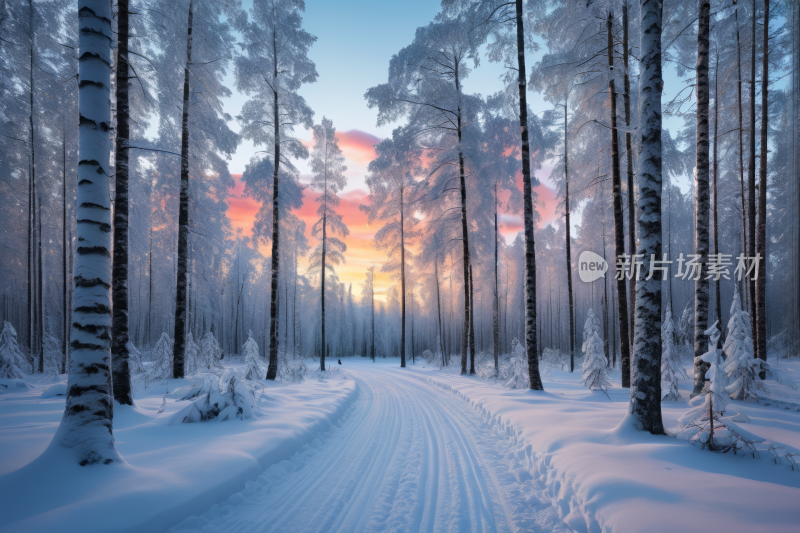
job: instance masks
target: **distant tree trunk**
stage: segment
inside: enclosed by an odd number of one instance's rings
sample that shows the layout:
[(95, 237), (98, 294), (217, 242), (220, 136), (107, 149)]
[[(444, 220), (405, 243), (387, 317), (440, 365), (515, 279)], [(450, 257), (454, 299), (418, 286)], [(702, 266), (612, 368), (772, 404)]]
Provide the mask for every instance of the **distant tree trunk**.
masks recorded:
[[(497, 182), (495, 182), (494, 213), (494, 270), (493, 305), (493, 350), (495, 375), (497, 375), (499, 362), (499, 298), (498, 275), (499, 263), (498, 244), (499, 236), (498, 225), (497, 192)], [(437, 276), (437, 307), (438, 305), (438, 274)]]
[(475, 336), (474, 317), (475, 313), (474, 298), (472, 265), (470, 263), (469, 270), (469, 297), (470, 301), (469, 330), (469, 339), (468, 341), (470, 353), (470, 369), (469, 373), (472, 375), (476, 374), (475, 367)]
[(129, 0), (117, 0), (118, 34), (118, 44), (116, 74), (116, 120), (115, 175), (116, 185), (114, 211), (114, 239), (112, 277), (112, 342), (111, 346), (113, 390), (114, 399), (122, 405), (133, 405), (128, 345), (129, 335), (128, 291), (129, 271), (128, 247), (129, 185), (129, 102), (128, 98), (129, 80), (128, 52), (129, 22)]
[(293, 358), (297, 358), (298, 353), (297, 346), (297, 280), (298, 276), (297, 261), (297, 248), (295, 245), (294, 254), (294, 280), (293, 303), (293, 314), (292, 319), (293, 323), (292, 334)]
[(28, 225), (27, 290), (28, 294), (27, 301), (27, 343), (29, 350), (29, 361), (33, 369), (34, 363), (33, 356), (36, 347), (35, 316), (35, 305), (34, 301), (36, 296), (35, 256), (36, 212), (36, 188), (34, 118), (35, 107), (34, 98), (35, 89), (34, 72), (35, 37), (34, 12), (33, 0), (29, 0), (30, 32), (29, 96), (30, 111), (29, 116), (29, 154)]
[(460, 82), (457, 64), (454, 76), (457, 95), (457, 129), (459, 156), (460, 199), (463, 258), (464, 300), (464, 323), (462, 344), (461, 375), (467, 374), (467, 359), (470, 348), (470, 323), (472, 302), (470, 300), (469, 282), (470, 262), (469, 237), (467, 218), (467, 209), (465, 167), (462, 144), (462, 124), (460, 94)]
[[(714, 238), (714, 253), (719, 254), (718, 198), (718, 189), (717, 185), (718, 171), (718, 129), (719, 107), (718, 78), (719, 55), (717, 52), (715, 66), (715, 87), (713, 149), (713, 216)], [(725, 330), (722, 314), (720, 287), (720, 280), (714, 279), (716, 317), (721, 330)], [(720, 339), (718, 346), (723, 342)]]
[[(640, 111), (642, 132), (639, 165), (639, 203), (642, 213), (638, 221), (638, 253), (643, 255), (645, 267), (649, 269), (652, 255), (657, 258), (662, 257), (661, 199), (662, 183), (662, 149), (661, 104), (663, 85), (661, 51), (663, 4), (660, 0), (641, 0), (641, 25)], [(661, 356), (661, 280), (654, 276), (651, 280), (637, 279), (637, 303), (635, 326), (635, 346), (631, 377), (630, 401), (628, 415), (633, 428), (655, 434), (664, 434), (661, 412), (661, 382), (660, 378)]]
[[(751, 22), (752, 26), (751, 47), (751, 61), (749, 105), (749, 150), (748, 173), (748, 205), (747, 214), (748, 220), (747, 257), (755, 257), (756, 253), (756, 187), (755, 182), (756, 120), (755, 113), (756, 91), (756, 0), (753, 0)], [(752, 276), (746, 280), (748, 288), (748, 300), (750, 304), (751, 328), (751, 336), (754, 342), (755, 356), (758, 357), (758, 347), (755, 290), (756, 292), (755, 281)]]
[(443, 335), (441, 305), (440, 291), (438, 269), (438, 246), (437, 248), (435, 262), (436, 291), (437, 301), (437, 308), (439, 332), (439, 339), (442, 358), (442, 363), (443, 367), (447, 365), (446, 360), (443, 337)]
[(412, 289), (411, 298), (411, 348), (412, 364), (415, 364), (415, 354), (414, 331), (414, 304), (413, 291)]
[[(607, 52), (610, 75), (609, 82), (609, 92), (611, 131), (612, 186), (615, 239), (615, 254), (619, 257), (625, 254), (625, 245), (624, 222), (622, 209), (621, 184), (617, 123), (617, 114), (616, 95), (614, 75), (614, 45), (612, 29), (613, 21), (613, 12), (608, 11), (606, 26), (607, 32)], [(617, 280), (617, 297), (619, 309), (619, 324), (621, 348), (621, 385), (626, 388), (630, 386), (630, 338), (628, 327), (627, 290), (624, 276)]]
[(520, 113), (521, 149), (524, 207), (525, 267), (525, 338), (528, 361), (530, 388), (534, 390), (544, 390), (539, 371), (539, 361), (536, 351), (537, 342), (536, 319), (536, 270), (533, 213), (532, 191), (530, 165), (530, 151), (527, 118), (526, 72), (525, 61), (523, 15), (522, 0), (515, 0), (516, 11), (515, 15), (517, 43), (519, 100)]
[(148, 264), (149, 271), (148, 280), (149, 284), (148, 293), (148, 306), (147, 329), (147, 335), (148, 345), (152, 345), (152, 307), (153, 285), (152, 251), (152, 221), (151, 221), (149, 245)]
[(374, 264), (370, 272), (371, 272), (371, 296), (370, 300), (371, 308), (371, 349), (372, 361), (375, 362), (375, 326), (374, 303)]
[(37, 255), (37, 281), (38, 288), (36, 292), (37, 296), (37, 339), (39, 343), (39, 360), (38, 369), (39, 373), (44, 373), (44, 292), (45, 288), (44, 281), (43, 258), (42, 217), (43, 219), (42, 206), (42, 201), (37, 194), (34, 200), (37, 202), (37, 229), (36, 233), (37, 239), (36, 249)]
[(402, 185), (400, 188), (400, 227), (401, 277), (401, 357), (401, 368), (406, 368), (406, 296), (405, 273), (405, 257), (404, 234), (404, 189)]
[[(273, 81), (272, 85), (273, 99), (274, 149), (273, 194), (273, 212), (271, 276), (270, 325), (270, 336), (268, 370), (266, 379), (275, 380), (277, 373), (278, 357), (278, 278), (280, 269), (279, 252), (280, 227), (279, 222), (279, 177), (280, 155), (280, 119), (278, 100), (278, 59), (277, 54), (278, 47), (276, 30), (273, 30), (272, 39), (273, 65)], [(324, 249), (323, 245), (323, 269), (322, 278), (324, 282)], [(323, 302), (323, 340), (324, 338), (324, 300)], [(321, 367), (324, 371), (324, 354)], [(324, 283), (323, 284), (323, 297), (324, 295)]]
[(565, 111), (564, 118), (565, 122), (564, 131), (564, 161), (565, 183), (565, 230), (566, 236), (565, 240), (569, 306), (570, 334), (569, 344), (570, 356), (570, 372), (574, 372), (574, 362), (575, 344), (576, 326), (575, 322), (571, 256), (571, 234), (569, 184), (568, 163), (568, 96), (566, 96), (564, 107)]
[[(610, 363), (608, 348), (608, 308), (609, 304), (608, 291), (608, 285), (604, 276), (603, 280), (604, 290), (604, 330), (604, 352), (608, 363)], [(605, 220), (603, 223), (603, 259), (606, 260), (605, 224)]]
[[(738, 2), (735, 12), (736, 38), (737, 58), (737, 93), (738, 115), (738, 149), (739, 168), (741, 203), (742, 225), (742, 254), (747, 253), (748, 248), (747, 239), (747, 212), (745, 202), (745, 188), (744, 177), (743, 154), (743, 112), (742, 89), (741, 51), (740, 40), (740, 34), (738, 20)], [(748, 291), (743, 289), (741, 292), (746, 301), (748, 296)]]
[(189, 1), (187, 40), (187, 56), (184, 71), (182, 122), (181, 155), (180, 194), (179, 214), (176, 299), (174, 332), (173, 378), (178, 379), (184, 377), (186, 320), (187, 308), (187, 297), (189, 218), (189, 122), (190, 90), (190, 67), (192, 59), (193, 0)]
[[(709, 50), (710, 0), (700, 0), (699, 8), (697, 76), (697, 118), (696, 167), (695, 254), (700, 255), (698, 261), (704, 273), (708, 261), (709, 245), (709, 78)], [(693, 396), (700, 394), (704, 386), (706, 369), (710, 366), (701, 359), (707, 348), (707, 338), (704, 333), (708, 324), (709, 282), (704, 274), (695, 280), (694, 301), (694, 381)]]
[(62, 207), (62, 274), (63, 296), (63, 316), (62, 347), (63, 355), (61, 363), (61, 374), (66, 374), (67, 363), (69, 351), (70, 299), (69, 276), (69, 257), (71, 250), (71, 244), (68, 236), (69, 232), (68, 228), (67, 191), (66, 154), (66, 128), (62, 128), (62, 176), (63, 184)]
[(110, 122), (110, 84), (112, 31), (111, 26), (111, 6), (109, 0), (80, 0), (77, 7), (80, 21), (79, 46), (79, 75), (80, 107), (77, 218), (78, 244), (76, 251), (71, 363), (67, 387), (65, 411), (53, 441), (72, 451), (74, 458), (80, 465), (107, 464), (123, 461), (115, 448), (112, 426), (113, 400), (110, 388), (111, 270), (111, 230), (109, 176), (110, 141), (108, 133)]
[[(327, 215), (325, 211), (323, 215), (322, 250), (321, 251), (321, 339), (320, 362), (320, 369), (325, 372), (326, 340), (326, 328), (325, 305), (326, 252), (326, 229)], [(327, 190), (327, 184), (323, 193), (326, 194)], [(325, 204), (327, 207), (327, 203), (325, 200)]]
[[(627, 0), (623, 5), (623, 59), (624, 73), (623, 77), (624, 91), (623, 99), (626, 129), (625, 135), (626, 149), (626, 163), (628, 198), (627, 204), (628, 214), (628, 225), (629, 249), (632, 256), (635, 252), (636, 247), (635, 234), (635, 222), (634, 181), (631, 124), (630, 100), (629, 39), (629, 30), (628, 7)], [(635, 280), (632, 276), (630, 283), (630, 306), (629, 313), (630, 319), (629, 328), (631, 344), (635, 327), (635, 303), (636, 299)]]
[[(759, 178), (758, 201), (758, 219), (756, 237), (756, 252), (762, 258), (756, 284), (755, 301), (756, 301), (757, 347), (756, 353), (758, 358), (765, 361), (767, 357), (766, 302), (766, 272), (767, 268), (766, 253), (767, 179), (768, 147), (768, 119), (769, 115), (768, 100), (769, 65), (769, 30), (770, 0), (764, 0), (763, 44), (762, 59), (761, 116)], [(760, 377), (765, 378), (763, 370)]]

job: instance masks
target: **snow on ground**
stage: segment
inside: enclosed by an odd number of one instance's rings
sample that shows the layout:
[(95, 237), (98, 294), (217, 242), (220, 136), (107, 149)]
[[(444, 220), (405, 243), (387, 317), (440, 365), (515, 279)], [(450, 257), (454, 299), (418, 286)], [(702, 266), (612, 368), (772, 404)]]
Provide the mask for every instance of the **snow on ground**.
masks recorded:
[[(580, 384), (580, 374), (553, 370), (545, 381), (546, 392), (506, 389), (492, 379), (457, 375), (457, 368), (436, 369), (422, 361), (401, 370), (396, 359), (372, 361), (345, 357), (325, 381), (312, 376), (300, 385), (274, 385), (260, 393), (259, 417), (246, 421), (210, 422), (169, 426), (166, 420), (186, 404), (167, 397), (164, 413), (157, 414), (166, 392), (166, 383), (137, 396), (136, 409), (117, 409), (114, 434), (127, 465), (78, 467), (49, 452), (40, 459), (61, 417), (63, 387), (58, 383), (0, 388), (0, 531), (198, 531), (454, 531), (574, 531), (587, 532), (797, 531), (800, 515), (800, 472), (772, 462), (768, 453), (759, 459), (712, 453), (673, 437), (642, 434), (618, 427), (628, 405), (627, 389), (590, 392)], [(800, 361), (779, 361), (775, 378), (768, 382), (771, 397), (760, 405), (730, 401), (727, 415), (742, 414), (751, 420), (739, 424), (747, 431), (785, 446), (784, 451), (800, 448), (800, 414), (797, 410)], [(673, 433), (687, 405), (690, 381), (681, 382), (682, 400), (662, 403), (666, 427)], [(169, 381), (170, 392), (191, 380)], [(619, 372), (611, 372), (610, 382), (619, 383)]]
[[(628, 389), (610, 388), (607, 394), (589, 391), (580, 384), (580, 374), (553, 370), (551, 380), (544, 381), (545, 392), (505, 389), (491, 380), (457, 375), (458, 369), (437, 370), (421, 363), (408, 372), (445, 390), (469, 404), (493, 428), (507, 433), (525, 453), (519, 460), (531, 475), (531, 485), (545, 490), (563, 518), (575, 531), (616, 531), (649, 532), (700, 531), (797, 532), (800, 522), (800, 471), (791, 471), (784, 458), (779, 466), (762, 452), (761, 459), (712, 453), (673, 437), (654, 436), (617, 428), (628, 406)], [(780, 361), (777, 377), (768, 383), (773, 398), (794, 402), (790, 404), (766, 400), (759, 405), (731, 401), (725, 414), (745, 413), (752, 422), (739, 424), (753, 434), (785, 444), (787, 449), (800, 448), (800, 414), (797, 410), (797, 395), (790, 386), (800, 378), (800, 361)], [(691, 381), (681, 383), (682, 401), (661, 403), (667, 431), (676, 432), (678, 419), (686, 410)], [(610, 375), (613, 384), (619, 384), (619, 370)]]
[(529, 484), (530, 477), (519, 465), (520, 448), (503, 435), (492, 431), (463, 400), (417, 377), (414, 373), (399, 369), (397, 360), (373, 362), (359, 358), (344, 358), (343, 365), (358, 383), (359, 395), (346, 419), (326, 442), (300, 451), (285, 465), (272, 466), (248, 488), (198, 517), (189, 517), (172, 531), (301, 532), (458, 532), (569, 531), (542, 490)]
[(117, 446), (127, 465), (81, 467), (62, 457), (59, 447), (51, 448), (42, 456), (58, 426), (64, 407), (63, 395), (65, 376), (57, 383), (37, 383), (37, 375), (28, 381), (31, 387), (0, 387), (0, 501), (0, 532), (141, 532), (160, 531), (179, 522), (189, 515), (202, 513), (212, 505), (241, 490), (271, 465), (279, 463), (329, 431), (346, 413), (356, 396), (355, 382), (341, 372), (323, 380), (311, 375), (304, 383), (289, 385), (270, 383), (266, 388), (256, 385), (256, 416), (248, 420), (212, 421), (190, 424), (168, 425), (170, 417), (189, 403), (176, 401), (168, 392), (197, 380), (168, 380), (135, 395), (135, 408), (115, 406), (114, 429)]

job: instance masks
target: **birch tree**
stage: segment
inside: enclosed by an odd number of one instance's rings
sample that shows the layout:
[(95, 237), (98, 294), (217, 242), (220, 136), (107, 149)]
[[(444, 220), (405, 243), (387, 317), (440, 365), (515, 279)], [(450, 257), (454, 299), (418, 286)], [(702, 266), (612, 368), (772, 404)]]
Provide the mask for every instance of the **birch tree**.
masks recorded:
[(374, 264), (367, 268), (365, 281), (362, 292), (362, 306), (369, 306), (369, 328), (370, 332), (369, 336), (370, 348), (370, 357), (374, 363), (375, 357), (375, 313), (374, 290)]
[[(661, 59), (661, 48), (663, 5), (659, 0), (641, 0), (641, 58), (639, 95), (642, 132), (639, 161), (639, 203), (641, 214), (638, 220), (638, 241), (637, 253), (643, 256), (645, 269), (649, 272), (652, 254), (655, 259), (662, 257), (661, 201), (662, 179), (662, 135), (661, 102), (663, 83)], [(661, 409), (660, 365), (661, 361), (661, 281), (657, 275), (649, 279), (637, 279), (636, 286), (637, 291), (633, 358), (631, 372), (630, 402), (626, 421), (638, 430), (658, 434), (664, 433)]]
[(266, 146), (273, 165), (272, 232), (269, 350), (267, 379), (276, 379), (278, 359), (278, 302), (280, 263), (279, 258), (280, 226), (280, 178), (282, 165), (294, 170), (287, 156), (307, 158), (307, 151), (299, 141), (290, 136), (296, 126), (312, 127), (313, 112), (297, 92), (302, 84), (315, 82), (317, 78), (316, 66), (308, 57), (308, 51), (317, 38), (302, 29), (302, 13), (305, 8), (304, 0), (266, 0), (253, 3), (248, 17), (240, 16), (237, 25), (243, 36), (245, 54), (236, 59), (236, 81), (238, 90), (255, 95), (246, 102), (238, 119), (242, 125), (242, 135), (256, 144)]
[(469, 292), (470, 253), (464, 142), (464, 130), (480, 107), (479, 99), (463, 94), (463, 83), (471, 70), (468, 64), (471, 60), (476, 67), (479, 61), (478, 48), (483, 41), (482, 33), (473, 31), (474, 21), (462, 15), (451, 19), (440, 13), (433, 23), (417, 29), (414, 41), (393, 57), (390, 63), (388, 83), (370, 88), (365, 94), (369, 107), (378, 107), (378, 125), (382, 125), (406, 116), (412, 128), (428, 137), (432, 142), (441, 141), (449, 142), (448, 150), (441, 149), (432, 173), (453, 166), (458, 169), (457, 186), (439, 188), (437, 193), (449, 199), (449, 193), (459, 193), (460, 199), (452, 200), (454, 209), (460, 209), (463, 275), (465, 293), (464, 304), (464, 322), (462, 346), (462, 374), (466, 374), (468, 353), (474, 358), (474, 331), (472, 327), (472, 304)]
[(388, 258), (381, 269), (385, 272), (399, 272), (401, 287), (401, 346), (400, 350), (401, 368), (406, 367), (406, 284), (407, 242), (412, 242), (417, 235), (414, 227), (417, 220), (413, 215), (417, 189), (415, 178), (421, 173), (422, 167), (421, 159), (422, 151), (412, 132), (399, 128), (393, 131), (392, 138), (384, 140), (375, 147), (376, 157), (369, 165), (369, 174), (365, 180), (370, 192), (368, 204), (360, 206), (361, 210), (367, 213), (369, 225), (380, 219), (386, 223), (375, 234), (374, 241), (377, 248), (385, 252)]
[[(526, 33), (523, 0), (506, 1), (500, 0), (489, 0), (480, 3), (478, 9), (478, 19), (489, 23), (489, 27), (495, 38), (494, 48), (490, 48), (490, 57), (504, 61), (510, 68), (509, 77), (516, 71), (519, 112), (521, 169), (523, 181), (523, 215), (525, 254), (525, 344), (527, 353), (530, 388), (534, 390), (543, 390), (536, 351), (537, 341), (536, 320), (536, 262), (534, 228), (533, 190), (527, 97), (527, 85), (526, 50), (532, 51), (536, 49), (535, 41)], [(529, 9), (534, 3), (528, 2)], [(516, 67), (513, 59), (516, 55)]]
[[(709, 60), (710, 0), (700, 0), (698, 25), (696, 78), (697, 90), (697, 106), (696, 110), (697, 124), (695, 190), (695, 252), (699, 257), (698, 261), (701, 271), (705, 270), (704, 266), (708, 264), (709, 242), (709, 217), (710, 207), (709, 184)], [(707, 342), (705, 332), (708, 322), (709, 282), (704, 274), (695, 278), (694, 301), (694, 385), (692, 394), (696, 395), (702, 392), (705, 381), (705, 373), (708, 366), (701, 357), (707, 352), (703, 344)]]
[(77, 226), (79, 244), (75, 256), (75, 282), (70, 370), (67, 389), (65, 409), (59, 428), (52, 442), (71, 450), (75, 461), (81, 465), (123, 462), (115, 447), (112, 429), (113, 402), (110, 379), (111, 363), (110, 337), (111, 329), (111, 234), (109, 168), (111, 147), (109, 138), (110, 108), (111, 45), (113, 38), (111, 27), (111, 6), (109, 0), (80, 0), (78, 6), (80, 28), (79, 39), (79, 73), (80, 107)]
[(336, 136), (336, 131), (331, 120), (323, 117), (322, 122), (314, 127), (314, 144), (311, 155), (310, 166), (313, 173), (311, 187), (317, 190), (319, 206), (317, 212), (319, 219), (312, 227), (312, 236), (320, 241), (310, 256), (310, 268), (320, 274), (321, 345), (320, 358), (320, 369), (324, 371), (327, 345), (326, 328), (326, 274), (330, 271), (332, 283), (336, 281), (334, 266), (343, 263), (346, 246), (343, 240), (350, 233), (340, 214), (335, 209), (341, 201), (337, 194), (346, 184), (344, 157)]
[[(224, 223), (221, 216), (227, 208), (225, 201), (228, 189), (233, 183), (226, 161), (235, 151), (240, 138), (227, 125), (232, 118), (224, 112), (221, 99), (231, 94), (224, 81), (234, 42), (232, 21), (238, 15), (238, 3), (233, 0), (190, 0), (177, 3), (171, 0), (153, 0), (153, 16), (170, 13), (166, 23), (154, 25), (150, 40), (159, 91), (158, 102), (160, 149), (168, 154), (160, 169), (163, 174), (175, 172), (180, 183), (177, 218), (166, 218), (170, 225), (177, 223), (178, 254), (174, 273), (175, 301), (173, 327), (174, 341), (173, 375), (183, 378), (186, 331), (189, 315), (189, 288), (191, 235), (204, 234), (207, 244), (224, 245)], [(204, 225), (205, 221), (218, 221), (213, 237)], [(203, 213), (201, 220), (191, 215), (199, 211)]]

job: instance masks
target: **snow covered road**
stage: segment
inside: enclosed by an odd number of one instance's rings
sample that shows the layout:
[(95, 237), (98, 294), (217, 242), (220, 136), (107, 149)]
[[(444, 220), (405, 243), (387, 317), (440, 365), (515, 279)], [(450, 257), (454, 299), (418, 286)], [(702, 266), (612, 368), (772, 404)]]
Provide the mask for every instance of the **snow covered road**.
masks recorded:
[(474, 410), (457, 397), (401, 369), (362, 362), (346, 368), (358, 383), (358, 397), (338, 426), (287, 461), (274, 465), (243, 491), (230, 497), (225, 504), (215, 505), (202, 516), (189, 518), (175, 527), (174, 531), (197, 530), (234, 532), (423, 531), (569, 531), (544, 493), (540, 493), (521, 461), (523, 449), (484, 423)]

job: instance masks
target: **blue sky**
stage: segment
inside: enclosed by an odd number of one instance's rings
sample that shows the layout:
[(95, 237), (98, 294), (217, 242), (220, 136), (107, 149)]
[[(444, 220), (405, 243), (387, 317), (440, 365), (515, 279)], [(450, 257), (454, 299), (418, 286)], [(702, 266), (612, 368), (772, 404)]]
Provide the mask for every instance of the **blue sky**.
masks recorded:
[[(396, 1), (374, 0), (306, 0), (304, 28), (319, 39), (309, 52), (319, 74), (318, 82), (304, 86), (300, 92), (315, 112), (315, 122), (326, 116), (331, 118), (338, 131), (360, 130), (382, 138), (389, 136), (395, 125), (376, 126), (377, 111), (368, 108), (363, 96), (368, 88), (386, 81), (389, 63), (392, 56), (413, 40), (416, 28), (432, 21), (441, 6), (439, 0), (414, 0)], [(503, 72), (503, 66), (483, 60), (480, 67), (471, 74), (465, 85), (465, 91), (487, 95), (499, 91), (502, 85), (498, 78)], [(241, 173), (256, 150), (249, 141), (244, 141), (230, 163), (232, 173)], [(235, 117), (246, 99), (245, 95), (236, 93), (225, 101), (226, 111)], [(353, 167), (347, 189), (363, 187), (363, 169)], [(311, 139), (310, 132), (300, 131), (298, 137)], [(244, 0), (244, 7), (249, 8), (253, 0)], [(297, 165), (304, 172), (303, 161)], [(235, 91), (231, 78), (229, 86)], [(231, 125), (238, 130), (238, 124)]]

